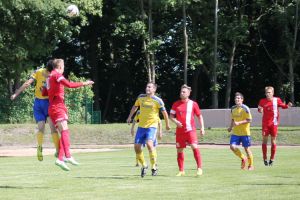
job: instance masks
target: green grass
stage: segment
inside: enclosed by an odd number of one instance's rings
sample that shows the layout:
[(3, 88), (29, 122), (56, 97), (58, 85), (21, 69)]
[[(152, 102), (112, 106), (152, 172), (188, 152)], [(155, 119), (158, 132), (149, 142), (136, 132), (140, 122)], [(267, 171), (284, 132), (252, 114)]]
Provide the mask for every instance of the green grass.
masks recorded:
[(159, 167), (159, 176), (153, 177), (148, 173), (144, 179), (139, 177), (140, 169), (134, 166), (135, 162), (135, 156), (132, 148), (119, 149), (121, 151), (107, 152), (74, 154), (75, 158), (83, 164), (77, 167), (71, 165), (71, 172), (66, 172), (54, 165), (54, 156), (46, 156), (43, 162), (38, 162), (35, 157), (0, 157), (0, 200), (41, 200), (48, 200), (107, 199), (164, 199), (246, 199), (300, 199), (300, 173), (299, 148), (292, 147), (288, 148), (278, 148), (277, 159), (274, 167), (265, 167), (262, 162), (260, 148), (253, 148), (256, 171), (240, 171), (240, 162), (228, 148), (209, 149), (205, 148), (201, 149), (204, 167), (204, 175), (200, 178), (195, 177), (195, 163), (190, 149), (186, 149), (185, 158), (186, 177), (174, 177), (177, 172), (176, 152), (175, 148), (165, 147), (159, 147), (158, 151)]
[[(70, 127), (72, 142), (74, 144), (127, 144), (132, 143), (133, 139), (130, 134), (130, 126), (126, 124), (103, 124), (99, 125), (71, 124)], [(35, 145), (35, 134), (34, 134), (36, 126), (35, 124), (0, 124), (0, 145)], [(278, 135), (278, 144), (287, 145), (300, 145), (300, 127), (280, 127)], [(206, 135), (202, 138), (199, 139), (201, 143), (228, 144), (230, 135), (225, 128), (214, 128), (210, 130), (206, 129)], [(252, 140), (253, 144), (261, 144), (261, 128), (253, 127), (251, 129)], [(169, 132), (164, 131), (163, 134), (164, 137), (160, 143), (174, 143), (175, 139), (174, 133), (175, 131), (173, 124), (173, 129)], [(47, 124), (46, 131), (47, 135), (45, 138), (45, 143), (52, 146), (50, 143), (49, 128)]]

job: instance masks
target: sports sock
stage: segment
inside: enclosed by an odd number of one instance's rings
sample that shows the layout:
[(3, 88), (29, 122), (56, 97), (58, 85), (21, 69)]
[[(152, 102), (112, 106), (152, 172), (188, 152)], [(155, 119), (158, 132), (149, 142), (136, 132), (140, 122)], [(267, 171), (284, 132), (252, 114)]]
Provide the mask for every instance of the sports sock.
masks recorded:
[(265, 160), (267, 160), (267, 144), (262, 144), (262, 148), (263, 158)]
[(140, 153), (136, 153), (136, 156), (143, 167), (146, 167), (146, 164), (143, 152), (141, 151)]
[(43, 132), (39, 131), (37, 133), (37, 142), (38, 146), (42, 146), (43, 142), (43, 136), (44, 136)]
[(63, 130), (61, 133), (61, 137), (60, 141), (61, 140), (63, 144), (63, 147), (66, 158), (70, 158), (71, 156), (69, 148), (70, 148), (70, 143), (69, 134), (69, 130), (67, 129), (68, 130)]
[(180, 171), (184, 171), (184, 153), (182, 152), (178, 153), (177, 154), (177, 159), (179, 170)]
[(52, 135), (52, 139), (56, 149), (56, 152), (59, 152), (59, 136), (57, 132), (54, 132), (50, 135)]
[(275, 156), (276, 150), (277, 145), (276, 144), (272, 144), (271, 147), (271, 155), (270, 160), (274, 160)]
[(150, 161), (151, 165), (151, 169), (156, 169), (156, 164), (157, 158), (156, 149), (154, 149), (150, 152), (149, 150)]
[(251, 156), (248, 156), (248, 166), (253, 166), (254, 162), (253, 155), (249, 155)]
[(61, 161), (63, 161), (63, 156), (65, 155), (64, 146), (63, 140), (62, 137), (59, 139), (59, 150), (58, 159)]
[(197, 168), (202, 168), (202, 161), (200, 151), (197, 147), (196, 149), (193, 149), (194, 158), (195, 158), (197, 164)]
[(245, 154), (244, 156), (241, 151), (240, 152), (239, 148), (237, 148), (232, 152), (235, 152), (233, 153), (241, 159), (244, 159), (245, 158)]

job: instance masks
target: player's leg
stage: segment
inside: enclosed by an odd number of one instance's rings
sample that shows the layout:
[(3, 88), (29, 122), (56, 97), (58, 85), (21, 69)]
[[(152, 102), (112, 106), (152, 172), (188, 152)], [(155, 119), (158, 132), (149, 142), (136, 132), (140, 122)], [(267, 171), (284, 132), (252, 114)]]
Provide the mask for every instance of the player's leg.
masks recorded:
[(44, 135), (45, 127), (45, 121), (38, 121), (37, 124), (38, 128), (37, 137), (37, 157), (39, 161), (43, 161), (43, 146), (42, 148)]
[(43, 159), (43, 155), (42, 153), (43, 149), (42, 145), (43, 145), (44, 132), (45, 128), (45, 122), (47, 118), (44, 113), (43, 110), (43, 101), (44, 100), (35, 98), (34, 103), (33, 109), (34, 117), (37, 123), (37, 129), (38, 127), (37, 136), (37, 157), (39, 161), (42, 161)]
[(147, 166), (142, 149), (142, 144), (145, 143), (145, 128), (138, 127), (137, 132), (135, 138), (135, 142), (134, 147), (136, 155), (136, 156), (141, 164), (142, 165), (141, 170), (141, 175), (142, 179), (146, 174), (146, 171), (148, 167)]
[(184, 134), (180, 134), (176, 133), (176, 140), (177, 156), (177, 160), (179, 171), (177, 175), (175, 176), (183, 176), (185, 175), (184, 166), (184, 148), (186, 148), (186, 137), (185, 139), (186, 133)]
[(269, 166), (272, 166), (274, 162), (276, 151), (277, 147), (276, 142), (276, 138), (278, 137), (274, 136), (274, 138), (272, 135), (271, 140), (271, 154), (269, 162)]
[(268, 127), (263, 125), (262, 130), (262, 150), (264, 165), (267, 166), (268, 166), (267, 155), (267, 148), (268, 138), (269, 132)]
[(198, 176), (202, 175), (203, 171), (202, 173), (202, 160), (199, 148), (198, 147), (198, 143), (197, 134), (194, 130), (193, 132), (189, 132), (188, 137), (188, 144), (190, 144), (193, 152), (194, 158), (196, 162), (197, 166), (197, 174)]
[(183, 176), (185, 175), (184, 166), (184, 151), (183, 153), (184, 148), (177, 148), (177, 160), (179, 171), (177, 175), (175, 176)]
[(156, 138), (156, 128), (150, 127), (152, 128), (147, 128), (146, 137), (146, 143), (149, 153), (150, 160), (151, 166), (152, 176), (156, 176), (157, 174), (157, 157), (156, 148), (154, 146), (154, 142)]
[(56, 150), (55, 157), (58, 157), (59, 149), (59, 138), (60, 140), (58, 132), (51, 119), (49, 117), (48, 121), (51, 132), (51, 134), (53, 142), (54, 145)]
[(231, 134), (230, 143), (230, 148), (235, 155), (241, 159), (241, 169), (245, 169), (247, 160), (246, 156), (242, 153), (238, 147), (238, 145), (240, 145), (241, 140), (240, 136), (232, 135)]
[(248, 170), (254, 170), (254, 163), (253, 156), (252, 152), (250, 148), (251, 144), (251, 137), (249, 136), (242, 136), (242, 144), (244, 148), (247, 155), (248, 161)]

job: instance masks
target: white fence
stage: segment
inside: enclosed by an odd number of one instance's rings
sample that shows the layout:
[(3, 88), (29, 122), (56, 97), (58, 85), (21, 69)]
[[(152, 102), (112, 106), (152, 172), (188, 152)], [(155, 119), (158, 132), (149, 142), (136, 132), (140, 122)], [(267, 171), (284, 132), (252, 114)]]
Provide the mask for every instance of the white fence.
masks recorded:
[[(201, 110), (204, 120), (205, 128), (212, 127), (210, 128), (224, 127), (228, 127), (230, 123), (230, 109), (203, 109)], [(300, 107), (292, 107), (288, 109), (280, 109), (279, 114), (280, 112), (280, 126), (300, 126)], [(251, 126), (261, 126), (262, 120), (262, 114), (257, 111), (257, 108), (251, 108), (252, 120)]]

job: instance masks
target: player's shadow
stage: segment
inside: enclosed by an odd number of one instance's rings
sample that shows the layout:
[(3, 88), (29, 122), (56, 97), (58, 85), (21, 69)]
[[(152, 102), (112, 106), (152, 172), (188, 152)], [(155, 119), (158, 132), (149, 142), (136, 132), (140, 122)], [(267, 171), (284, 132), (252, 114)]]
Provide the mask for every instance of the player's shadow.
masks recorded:
[(74, 178), (83, 179), (110, 179), (123, 180), (130, 179), (133, 177), (127, 176), (96, 176), (94, 177), (76, 177)]
[[(264, 186), (300, 186), (300, 183), (252, 183), (254, 184), (248, 183), (250, 184), (242, 184), (245, 185), (249, 185)], [(238, 185), (242, 185), (240, 184), (235, 184)]]
[(51, 189), (48, 187), (25, 187), (15, 186), (3, 185), (5, 186), (0, 185), (0, 189)]

